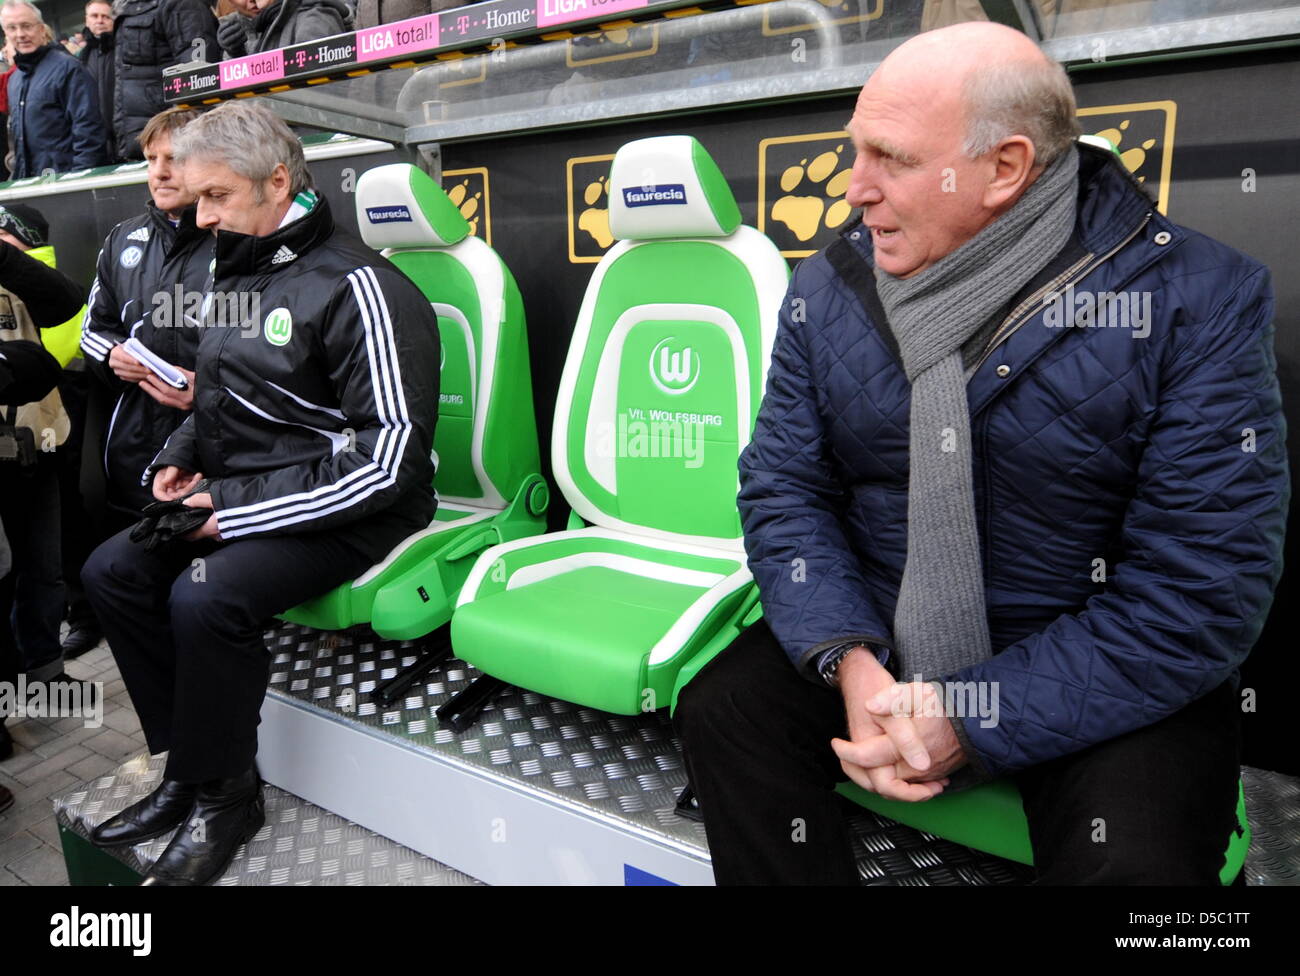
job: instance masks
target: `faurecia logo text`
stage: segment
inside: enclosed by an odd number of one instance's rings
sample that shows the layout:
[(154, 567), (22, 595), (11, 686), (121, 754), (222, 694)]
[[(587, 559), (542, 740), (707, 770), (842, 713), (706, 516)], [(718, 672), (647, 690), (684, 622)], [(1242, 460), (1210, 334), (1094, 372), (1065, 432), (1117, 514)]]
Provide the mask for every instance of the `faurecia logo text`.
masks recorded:
[(369, 221), (376, 224), (390, 222), (411, 222), (412, 218), (409, 209), (403, 205), (380, 207), (367, 207), (366, 211)]
[(683, 184), (666, 184), (645, 186), (623, 189), (626, 207), (638, 207), (660, 205), (685, 205), (687, 201)]

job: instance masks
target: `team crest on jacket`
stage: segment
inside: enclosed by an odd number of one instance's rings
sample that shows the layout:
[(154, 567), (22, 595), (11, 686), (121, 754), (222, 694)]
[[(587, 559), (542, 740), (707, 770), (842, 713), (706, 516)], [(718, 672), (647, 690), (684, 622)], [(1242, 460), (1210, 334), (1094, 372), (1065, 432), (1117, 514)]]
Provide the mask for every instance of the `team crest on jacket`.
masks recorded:
[(289, 342), (292, 334), (292, 315), (286, 307), (278, 307), (269, 313), (264, 321), (264, 338), (274, 346), (283, 346)]
[(127, 269), (134, 268), (140, 261), (143, 253), (141, 247), (133, 245), (123, 250), (120, 256), (120, 263), (122, 267)]

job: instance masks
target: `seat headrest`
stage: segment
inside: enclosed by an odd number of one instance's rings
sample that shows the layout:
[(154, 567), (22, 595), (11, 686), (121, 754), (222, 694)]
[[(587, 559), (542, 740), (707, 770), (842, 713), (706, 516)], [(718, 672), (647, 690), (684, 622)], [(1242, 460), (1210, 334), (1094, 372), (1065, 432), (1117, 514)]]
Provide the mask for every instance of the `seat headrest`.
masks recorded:
[(443, 190), (422, 170), (408, 163), (395, 163), (370, 169), (361, 176), (356, 187), (356, 210), (359, 229), (364, 240), (372, 248), (435, 248), (452, 246), (470, 234), (469, 224)]
[(1106, 138), (1104, 136), (1083, 134), (1077, 137), (1077, 141), (1082, 143), (1106, 150), (1116, 155), (1119, 155), (1117, 147)]
[(692, 136), (664, 136), (638, 140), (624, 145), (616, 154), (611, 167), (609, 199), (609, 228), (615, 239), (644, 240), (667, 238), (722, 237), (731, 235), (741, 225), (741, 215), (732, 193), (718, 166), (699, 142)]

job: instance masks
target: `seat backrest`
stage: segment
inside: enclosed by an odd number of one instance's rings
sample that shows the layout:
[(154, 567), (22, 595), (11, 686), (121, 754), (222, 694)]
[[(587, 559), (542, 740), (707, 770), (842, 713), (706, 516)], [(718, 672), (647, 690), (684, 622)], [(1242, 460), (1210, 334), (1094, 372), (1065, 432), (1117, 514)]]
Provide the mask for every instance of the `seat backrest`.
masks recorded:
[(748, 442), (764, 389), (771, 347), (790, 271), (776, 246), (758, 231), (742, 225), (738, 206), (717, 165), (693, 136), (668, 136), (638, 140), (621, 148), (610, 166), (610, 229), (619, 241), (597, 265), (585, 294), (562, 375), (552, 436), (555, 479), (575, 512), (589, 523), (664, 540), (741, 549), (741, 527), (736, 505), (738, 455)]
[(539, 471), (540, 466), (524, 313), (516, 281), (494, 250), (470, 232), (470, 226), (457, 207), (429, 176), (411, 164), (395, 163), (371, 169), (362, 175), (356, 186), (356, 210), (362, 237), (414, 281), (437, 313), (442, 353), (439, 414), (434, 443), (436, 467), (435, 486), (441, 498), (480, 507), (501, 508), (514, 496), (524, 478)]

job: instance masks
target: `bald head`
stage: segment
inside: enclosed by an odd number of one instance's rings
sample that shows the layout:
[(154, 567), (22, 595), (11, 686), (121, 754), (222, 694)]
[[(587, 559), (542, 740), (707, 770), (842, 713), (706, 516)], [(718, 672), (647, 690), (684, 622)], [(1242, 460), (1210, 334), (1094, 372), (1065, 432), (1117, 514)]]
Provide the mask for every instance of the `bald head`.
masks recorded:
[(902, 278), (932, 265), (1010, 208), (1048, 164), (1070, 148), (1079, 130), (1071, 85), (1062, 68), (1046, 57), (1028, 37), (1005, 26), (985, 22), (961, 24), (917, 35), (896, 48), (875, 71), (862, 90), (848, 128), (858, 154), (847, 200), (863, 210), (863, 221), (872, 231), (878, 266)]
[(986, 22), (973, 22), (960, 24), (916, 35), (895, 49), (877, 69), (876, 74), (898, 72), (900, 78), (905, 77), (931, 84), (936, 88), (950, 88), (956, 83), (960, 84), (972, 70), (996, 64), (1013, 64), (1046, 66), (1052, 63), (1025, 34), (1003, 25)]
[(1026, 135), (1034, 145), (1036, 170), (1046, 165), (1069, 146), (1078, 133), (1072, 89), (1064, 71), (1023, 33), (1000, 24), (972, 21), (917, 35), (896, 48), (877, 68), (864, 89), (907, 90), (915, 100), (935, 107), (937, 120), (948, 124), (958, 119), (965, 132), (964, 150), (971, 157), (988, 152), (999, 138), (1015, 134)]

